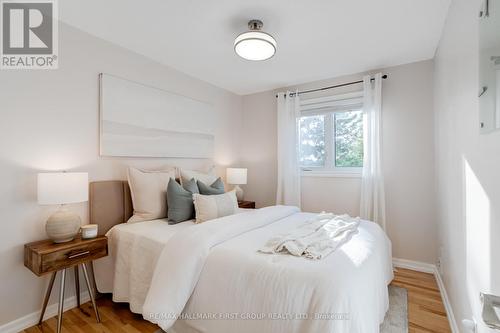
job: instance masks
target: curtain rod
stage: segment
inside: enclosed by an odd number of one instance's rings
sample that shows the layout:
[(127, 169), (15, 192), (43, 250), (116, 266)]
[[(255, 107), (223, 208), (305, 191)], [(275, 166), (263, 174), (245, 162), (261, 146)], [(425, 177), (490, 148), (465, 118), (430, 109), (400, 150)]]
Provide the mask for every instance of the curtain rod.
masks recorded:
[[(346, 86), (362, 83), (365, 82), (362, 80), (358, 80), (360, 81), (355, 81), (326, 87), (315, 89), (296, 92), (298, 93), (293, 92), (289, 94), (291, 98), (297, 94), (301, 95), (302, 94), (314, 92), (327, 90)], [(388, 75), (386, 74), (382, 76), (382, 79), (387, 79)], [(371, 78), (371, 82), (375, 80), (375, 78)], [(276, 95), (277, 99), (278, 95)]]

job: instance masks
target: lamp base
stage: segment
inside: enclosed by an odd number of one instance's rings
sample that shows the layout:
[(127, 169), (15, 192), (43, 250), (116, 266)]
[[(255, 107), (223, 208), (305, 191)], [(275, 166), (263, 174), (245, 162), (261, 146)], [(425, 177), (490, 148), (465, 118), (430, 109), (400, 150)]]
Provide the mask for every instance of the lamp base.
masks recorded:
[(235, 185), (233, 189), (234, 190), (238, 201), (243, 201), (244, 194), (243, 190), (238, 186), (240, 185)]
[(81, 220), (79, 216), (75, 213), (63, 208), (62, 208), (50, 216), (46, 223), (46, 232), (49, 238), (56, 243), (62, 243), (67, 242), (73, 240), (78, 233), (81, 225)]

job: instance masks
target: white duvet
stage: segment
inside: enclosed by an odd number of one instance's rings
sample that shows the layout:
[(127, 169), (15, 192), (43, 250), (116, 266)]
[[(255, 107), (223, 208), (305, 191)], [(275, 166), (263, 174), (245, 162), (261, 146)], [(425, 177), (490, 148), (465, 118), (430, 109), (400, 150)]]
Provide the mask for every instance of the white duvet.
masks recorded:
[(165, 218), (156, 220), (129, 224), (125, 223), (114, 226), (107, 234), (108, 238), (109, 256), (98, 260), (94, 262), (97, 287), (100, 292), (113, 294), (113, 302), (129, 302), (131, 311), (135, 313), (142, 313), (142, 307), (147, 294), (158, 258), (169, 239), (180, 231), (195, 225), (193, 220), (170, 226)]
[[(390, 242), (379, 226), (372, 222), (362, 221), (355, 236), (323, 260), (315, 261), (283, 254), (270, 255), (256, 252), (271, 237), (302, 225), (315, 214), (301, 213), (295, 207), (275, 206), (222, 218), (197, 225), (189, 222), (174, 226), (163, 225), (163, 232), (157, 222), (143, 222), (134, 233), (129, 230), (133, 225), (116, 227), (110, 234), (110, 246), (114, 269), (113, 283), (108, 283), (116, 301), (130, 301), (132, 311), (142, 313), (146, 319), (156, 323), (165, 330), (173, 328), (178, 332), (237, 333), (294, 332), (335, 332), (366, 333), (377, 332), (388, 308), (387, 284), (392, 280), (391, 251)], [(149, 223), (157, 228), (150, 245), (136, 245), (145, 241)], [(128, 237), (127, 255), (120, 254), (120, 244)], [(133, 247), (144, 248), (143, 255), (131, 253)]]

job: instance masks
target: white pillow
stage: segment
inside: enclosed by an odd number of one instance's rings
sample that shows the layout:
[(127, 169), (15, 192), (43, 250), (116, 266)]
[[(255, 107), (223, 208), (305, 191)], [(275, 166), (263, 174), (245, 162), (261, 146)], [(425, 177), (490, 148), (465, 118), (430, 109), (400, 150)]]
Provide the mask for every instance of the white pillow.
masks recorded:
[(126, 223), (132, 223), (163, 218), (167, 217), (167, 188), (170, 178), (175, 179), (175, 169), (156, 171), (149, 171), (137, 169), (130, 167), (128, 170), (128, 181), (130, 188), (132, 201), (134, 212), (133, 216)]
[(196, 223), (200, 223), (220, 217), (222, 217), (234, 214), (238, 211), (238, 204), (236, 196), (235, 191), (231, 191), (223, 194), (217, 195), (209, 195), (193, 194), (193, 198), (196, 214)]
[(214, 168), (212, 168), (207, 172), (206, 173), (202, 172), (193, 170), (187, 170), (181, 169), (180, 171), (180, 175), (181, 183), (182, 185), (187, 182), (194, 178), (195, 180), (199, 180), (205, 184), (209, 185), (213, 183), (218, 177), (215, 173)]

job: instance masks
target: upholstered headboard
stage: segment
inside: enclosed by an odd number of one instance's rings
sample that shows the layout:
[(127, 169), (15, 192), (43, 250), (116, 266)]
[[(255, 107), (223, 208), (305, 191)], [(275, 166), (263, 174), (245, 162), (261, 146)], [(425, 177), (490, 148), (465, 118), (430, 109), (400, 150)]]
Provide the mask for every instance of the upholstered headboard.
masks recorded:
[(89, 186), (89, 222), (95, 224), (99, 224), (99, 234), (104, 234), (112, 227), (117, 224), (126, 222), (133, 215), (133, 209), (129, 186), (127, 181), (98, 181), (96, 182), (91, 182)]

